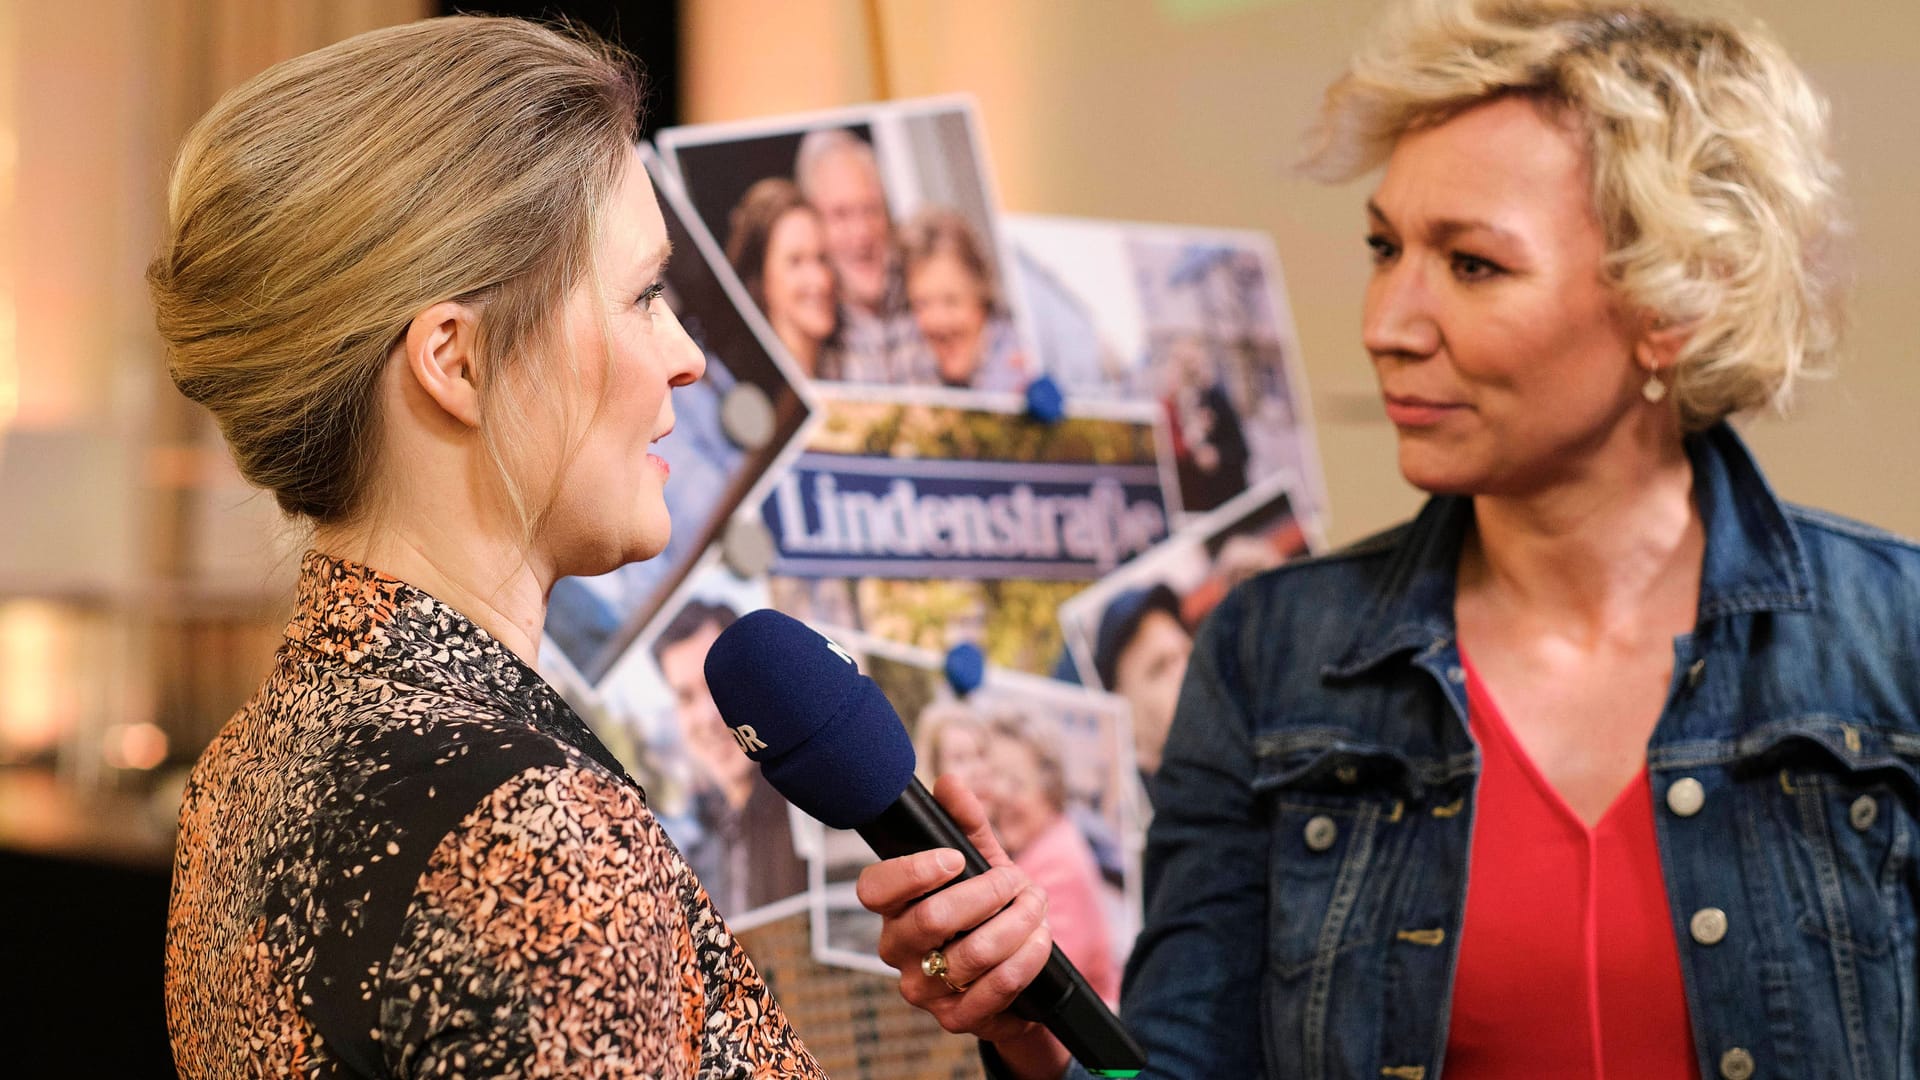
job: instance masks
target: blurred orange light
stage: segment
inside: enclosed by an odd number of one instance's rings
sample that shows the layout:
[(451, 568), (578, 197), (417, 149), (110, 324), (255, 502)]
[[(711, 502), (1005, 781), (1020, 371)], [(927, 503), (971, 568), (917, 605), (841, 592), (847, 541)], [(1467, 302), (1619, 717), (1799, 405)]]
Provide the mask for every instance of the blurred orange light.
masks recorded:
[(67, 639), (76, 629), (52, 603), (22, 600), (0, 604), (0, 757), (30, 757), (51, 749), (75, 720), (77, 706), (62, 677), (72, 642)]
[(103, 758), (110, 767), (119, 769), (148, 770), (160, 765), (166, 758), (169, 743), (166, 734), (155, 724), (148, 722), (110, 725), (103, 733)]

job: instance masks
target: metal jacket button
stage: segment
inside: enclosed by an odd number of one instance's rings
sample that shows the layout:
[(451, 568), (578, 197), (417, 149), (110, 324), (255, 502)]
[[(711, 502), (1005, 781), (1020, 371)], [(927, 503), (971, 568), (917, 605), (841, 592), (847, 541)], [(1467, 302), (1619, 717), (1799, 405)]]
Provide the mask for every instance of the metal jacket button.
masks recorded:
[(1304, 830), (1304, 840), (1310, 851), (1323, 852), (1331, 848), (1337, 839), (1338, 828), (1332, 817), (1321, 815), (1308, 820)]
[(1728, 928), (1728, 919), (1726, 913), (1720, 908), (1708, 907), (1697, 910), (1690, 920), (1690, 933), (1694, 940), (1701, 945), (1711, 946), (1720, 942), (1726, 935)]
[(1721, 1056), (1719, 1064), (1720, 1075), (1726, 1080), (1748, 1080), (1755, 1074), (1755, 1062), (1751, 1054), (1743, 1048), (1737, 1047), (1728, 1050)]
[(1871, 795), (1861, 795), (1849, 807), (1849, 822), (1856, 831), (1864, 832), (1870, 829), (1877, 819), (1877, 802)]
[(1666, 803), (1672, 813), (1682, 818), (1694, 816), (1702, 809), (1705, 799), (1704, 787), (1696, 778), (1686, 777), (1675, 781), (1667, 790)]

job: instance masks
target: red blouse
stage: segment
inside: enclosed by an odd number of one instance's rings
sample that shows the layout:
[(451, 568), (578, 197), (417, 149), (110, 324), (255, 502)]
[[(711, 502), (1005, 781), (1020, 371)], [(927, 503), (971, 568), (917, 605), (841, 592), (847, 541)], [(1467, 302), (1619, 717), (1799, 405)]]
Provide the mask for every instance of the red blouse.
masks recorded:
[(1587, 826), (1538, 772), (1468, 663), (1467, 678), (1469, 726), (1481, 748), (1482, 766), (1473, 825), (1467, 901), (1459, 949), (1444, 1070), (1447, 1080), (1503, 1080), (1536, 1077), (1697, 1080), (1698, 1074), (1674, 931), (1657, 849), (1650, 782), (1643, 769), (1592, 827)]

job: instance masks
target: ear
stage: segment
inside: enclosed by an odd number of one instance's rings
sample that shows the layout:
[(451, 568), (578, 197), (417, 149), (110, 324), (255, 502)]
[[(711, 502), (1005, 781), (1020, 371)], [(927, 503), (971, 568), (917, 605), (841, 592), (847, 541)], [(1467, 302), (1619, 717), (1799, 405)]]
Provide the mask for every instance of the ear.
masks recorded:
[(1650, 314), (1643, 318), (1639, 337), (1634, 346), (1634, 360), (1641, 369), (1649, 373), (1661, 373), (1669, 371), (1677, 359), (1679, 353), (1689, 340), (1694, 329), (1691, 324), (1675, 324)]
[(478, 428), (481, 418), (476, 346), (477, 342), (478, 311), (472, 306), (455, 301), (443, 301), (424, 310), (412, 320), (401, 343), (407, 374), (431, 400), (453, 419), (470, 428)]

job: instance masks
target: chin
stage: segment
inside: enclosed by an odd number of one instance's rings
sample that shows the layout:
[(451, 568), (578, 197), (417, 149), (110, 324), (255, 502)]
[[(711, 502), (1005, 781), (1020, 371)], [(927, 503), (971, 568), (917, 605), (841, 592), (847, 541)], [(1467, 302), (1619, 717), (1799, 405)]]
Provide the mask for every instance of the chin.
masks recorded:
[(559, 567), (562, 576), (593, 577), (613, 572), (629, 564), (646, 561), (656, 557), (664, 551), (670, 538), (670, 528), (618, 529), (604, 526), (596, 543), (579, 545)]
[(957, 385), (969, 385), (979, 373), (979, 365), (970, 351), (947, 348), (934, 350), (935, 367), (942, 379)]
[(661, 554), (669, 544), (672, 534), (672, 522), (665, 498), (664, 483), (643, 481), (643, 486), (630, 517), (620, 531), (624, 540), (622, 564), (649, 560)]
[(647, 534), (637, 537), (629, 543), (623, 554), (622, 565), (650, 560), (659, 556), (664, 552), (671, 538), (670, 529), (661, 529), (656, 536), (651, 531)]
[(1401, 475), (1413, 487), (1432, 495), (1472, 495), (1476, 488), (1473, 470), (1461, 468), (1458, 461), (1445, 460), (1446, 455), (1435, 452), (1431, 447), (1411, 448), (1403, 441), (1400, 447), (1398, 462)]
[(846, 275), (847, 280), (843, 295), (857, 302), (870, 298), (874, 302), (884, 301), (887, 288), (887, 283), (884, 269), (869, 271), (854, 269)]

